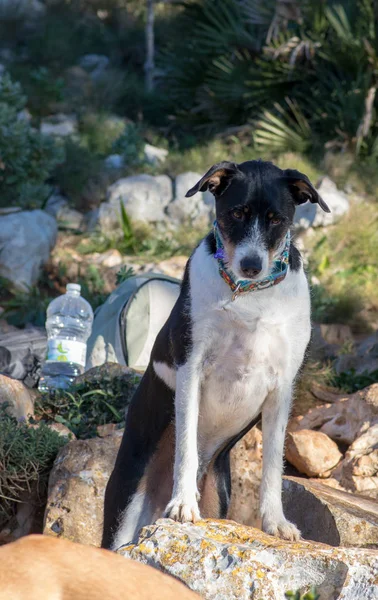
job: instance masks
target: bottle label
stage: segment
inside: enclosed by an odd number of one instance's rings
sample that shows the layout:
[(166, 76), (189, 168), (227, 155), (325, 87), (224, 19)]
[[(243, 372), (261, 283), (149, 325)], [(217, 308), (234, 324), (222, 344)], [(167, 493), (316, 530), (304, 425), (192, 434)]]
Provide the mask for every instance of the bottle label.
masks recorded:
[(77, 341), (57, 339), (48, 340), (47, 349), (46, 362), (71, 362), (79, 365), (85, 367), (86, 357), (86, 343)]

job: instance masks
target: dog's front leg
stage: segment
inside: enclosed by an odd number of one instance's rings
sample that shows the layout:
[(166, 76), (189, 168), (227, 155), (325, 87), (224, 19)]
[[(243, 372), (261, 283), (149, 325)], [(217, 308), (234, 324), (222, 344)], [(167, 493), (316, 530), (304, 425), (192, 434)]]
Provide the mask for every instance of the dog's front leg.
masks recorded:
[(174, 482), (172, 498), (166, 509), (166, 516), (182, 522), (189, 521), (194, 522), (200, 518), (198, 503), (197, 479), (198, 463), (197, 433), (198, 427), (199, 397), (199, 368), (193, 361), (189, 361), (178, 368), (176, 379), (175, 412), (175, 430), (176, 434), (174, 476)]
[(284, 516), (282, 504), (282, 480), (283, 458), (285, 435), (291, 403), (292, 392), (291, 385), (270, 393), (263, 406), (262, 413), (263, 445), (263, 470), (260, 494), (260, 508), (262, 520), (262, 527), (264, 532), (289, 540), (296, 540), (300, 538), (300, 533), (294, 524), (290, 523)]

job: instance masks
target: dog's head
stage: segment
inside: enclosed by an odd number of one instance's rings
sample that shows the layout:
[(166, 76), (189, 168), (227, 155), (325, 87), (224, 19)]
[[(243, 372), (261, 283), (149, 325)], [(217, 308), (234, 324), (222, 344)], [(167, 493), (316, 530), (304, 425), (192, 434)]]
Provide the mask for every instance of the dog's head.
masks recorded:
[(292, 225), (296, 206), (308, 201), (318, 204), (325, 212), (331, 212), (305, 174), (291, 169), (282, 170), (271, 163), (258, 160), (237, 164), (225, 161), (212, 166), (209, 170), (185, 196), (189, 197), (200, 191), (209, 190), (216, 198), (216, 217), (225, 246), (228, 264), (238, 278), (259, 279), (270, 275), (275, 256), (283, 249), (287, 232)]

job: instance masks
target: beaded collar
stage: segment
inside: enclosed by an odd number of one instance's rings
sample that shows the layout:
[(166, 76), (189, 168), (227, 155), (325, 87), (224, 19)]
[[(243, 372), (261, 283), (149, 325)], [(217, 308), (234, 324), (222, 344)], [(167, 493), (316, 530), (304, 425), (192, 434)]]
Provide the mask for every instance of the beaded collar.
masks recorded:
[(223, 242), (220, 235), (218, 224), (214, 220), (214, 232), (216, 243), (216, 251), (214, 255), (218, 262), (219, 272), (224, 281), (228, 284), (233, 293), (232, 302), (240, 295), (244, 293), (266, 289), (276, 285), (283, 281), (287, 273), (289, 260), (290, 239), (290, 230), (286, 236), (284, 249), (275, 260), (273, 269), (270, 275), (260, 280), (242, 280), (237, 279), (232, 270), (227, 267), (227, 258)]

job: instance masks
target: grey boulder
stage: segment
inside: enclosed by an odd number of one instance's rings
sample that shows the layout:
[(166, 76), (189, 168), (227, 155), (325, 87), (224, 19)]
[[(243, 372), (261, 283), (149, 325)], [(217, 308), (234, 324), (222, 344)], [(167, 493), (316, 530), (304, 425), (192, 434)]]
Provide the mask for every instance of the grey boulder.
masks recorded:
[(137, 222), (153, 223), (166, 220), (165, 210), (172, 198), (172, 183), (169, 177), (164, 175), (154, 177), (146, 174), (143, 174), (120, 179), (110, 186), (107, 192), (107, 201), (102, 203), (99, 208), (96, 216), (97, 224), (102, 231), (113, 231), (121, 228), (120, 221), (120, 202), (124, 206), (128, 215), (132, 221)]
[(48, 261), (50, 253), (56, 242), (57, 230), (57, 224), (54, 218), (42, 210), (31, 210), (0, 216), (0, 275), (9, 280), (15, 288), (21, 291), (26, 291), (38, 281), (42, 265)]
[(193, 225), (207, 227), (212, 224), (215, 217), (215, 205), (213, 195), (209, 192), (200, 192), (189, 198), (185, 197), (187, 191), (191, 188), (201, 179), (202, 175), (195, 172), (186, 172), (177, 176), (175, 180), (175, 196), (173, 201), (168, 208), (168, 214), (174, 221), (184, 224), (188, 222), (192, 223)]
[(310, 227), (318, 227), (331, 225), (338, 221), (342, 216), (348, 212), (349, 208), (349, 201), (347, 195), (337, 188), (336, 184), (327, 176), (322, 178), (321, 183), (317, 186), (317, 190), (332, 212), (328, 213), (325, 212), (316, 204), (307, 203), (300, 205), (296, 208), (294, 223), (298, 229), (306, 229)]

